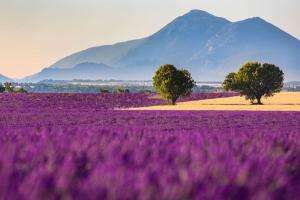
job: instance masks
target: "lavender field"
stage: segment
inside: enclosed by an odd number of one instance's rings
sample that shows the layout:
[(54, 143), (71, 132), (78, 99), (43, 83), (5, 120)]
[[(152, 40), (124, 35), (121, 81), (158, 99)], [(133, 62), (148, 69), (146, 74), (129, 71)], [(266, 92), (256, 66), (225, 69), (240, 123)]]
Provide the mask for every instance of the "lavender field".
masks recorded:
[[(235, 111), (139, 111), (119, 110), (119, 108), (139, 107), (166, 104), (162, 99), (151, 98), (151, 94), (0, 94), (0, 199), (103, 199), (168, 199), (173, 200), (180, 199), (243, 199), (267, 200), (271, 199), (300, 199), (300, 112), (257, 112)], [(181, 101), (215, 98), (236, 95), (231, 93), (211, 93), (207, 94), (195, 94)]]

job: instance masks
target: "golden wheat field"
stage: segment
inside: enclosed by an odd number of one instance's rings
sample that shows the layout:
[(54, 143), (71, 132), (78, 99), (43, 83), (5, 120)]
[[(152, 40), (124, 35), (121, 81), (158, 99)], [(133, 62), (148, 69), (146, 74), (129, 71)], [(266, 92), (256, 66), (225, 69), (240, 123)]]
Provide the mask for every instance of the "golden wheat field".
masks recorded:
[(131, 110), (238, 110), (261, 111), (300, 111), (300, 92), (282, 92), (276, 94), (272, 97), (267, 98), (263, 98), (262, 101), (264, 105), (251, 105), (250, 101), (246, 100), (244, 97), (232, 97), (202, 100), (185, 102), (181, 102), (174, 106), (170, 105), (155, 106), (149, 107), (131, 108)]

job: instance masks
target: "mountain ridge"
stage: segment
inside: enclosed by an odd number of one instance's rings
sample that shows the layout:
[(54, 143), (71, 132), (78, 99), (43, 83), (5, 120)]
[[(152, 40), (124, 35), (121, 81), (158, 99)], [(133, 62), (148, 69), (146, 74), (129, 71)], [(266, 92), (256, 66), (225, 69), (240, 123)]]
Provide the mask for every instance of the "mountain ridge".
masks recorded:
[[(106, 72), (101, 73), (100, 68), (92, 72), (106, 79), (114, 78), (127, 80), (134, 79), (151, 79), (156, 68), (161, 64), (170, 63), (180, 67), (185, 67), (191, 71), (196, 80), (222, 80), (226, 74), (231, 71), (235, 71), (239, 66), (248, 61), (271, 62), (283, 68), (287, 76), (287, 80), (299, 80), (300, 68), (300, 58), (296, 55), (300, 55), (300, 41), (296, 38), (270, 23), (259, 17), (255, 17), (235, 22), (232, 22), (224, 18), (215, 16), (205, 11), (196, 10), (192, 10), (186, 14), (176, 18), (161, 29), (155, 33), (144, 38), (108, 45), (93, 47), (70, 55), (58, 61), (47, 68), (48, 70), (71, 69), (83, 63), (92, 63), (96, 65), (106, 64), (110, 70), (110, 73)], [(56, 79), (56, 77), (46, 77), (45, 70), (35, 75), (37, 81), (40, 77)], [(72, 80), (71, 74), (66, 72), (65, 76), (60, 77)], [(76, 69), (83, 71), (85, 64)]]

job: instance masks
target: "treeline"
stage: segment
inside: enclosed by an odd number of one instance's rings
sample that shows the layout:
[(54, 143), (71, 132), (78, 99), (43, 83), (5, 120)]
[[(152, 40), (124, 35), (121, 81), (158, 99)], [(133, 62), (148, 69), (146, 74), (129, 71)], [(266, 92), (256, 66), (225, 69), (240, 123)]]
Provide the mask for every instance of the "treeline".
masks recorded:
[(1, 82), (0, 85), (0, 93), (6, 92), (7, 93), (27, 93), (27, 91), (22, 87), (17, 87), (13, 85), (15, 84), (7, 82), (3, 84)]
[[(153, 87), (151, 86), (129, 85), (95, 85), (73, 84), (60, 84), (54, 83), (56, 84), (48, 83), (12, 83), (12, 86), (16, 88), (22, 88), (27, 91), (29, 92), (40, 93), (100, 93), (124, 93), (131, 92), (129, 93), (149, 92), (153, 92), (155, 91)], [(193, 89), (194, 92), (212, 92), (223, 91), (222, 87), (220, 85), (219, 87), (206, 85), (201, 85), (203, 86), (198, 86), (194, 88)]]

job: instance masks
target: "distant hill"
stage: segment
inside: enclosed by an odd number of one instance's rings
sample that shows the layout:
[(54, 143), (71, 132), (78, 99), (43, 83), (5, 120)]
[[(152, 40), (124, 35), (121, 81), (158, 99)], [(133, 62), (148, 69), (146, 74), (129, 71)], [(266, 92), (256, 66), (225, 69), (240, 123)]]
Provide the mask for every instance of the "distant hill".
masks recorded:
[(221, 81), (228, 72), (235, 71), (244, 63), (250, 61), (257, 61), (274, 63), (282, 68), (286, 75), (286, 81), (300, 80), (300, 41), (282, 30), (260, 18), (256, 17), (237, 22), (231, 22), (227, 19), (214, 16), (204, 11), (197, 10), (193, 10), (188, 13), (177, 18), (156, 33), (148, 37), (141, 39), (109, 45), (91, 48), (66, 57), (57, 62), (39, 73), (25, 79), (27, 81), (37, 81), (45, 79), (112, 79), (135, 80), (147, 80), (151, 79), (156, 68), (161, 64), (170, 63), (189, 69), (192, 73), (193, 77), (198, 81)]
[(284, 84), (289, 85), (299, 85), (300, 87), (300, 81), (290, 81), (292, 82), (287, 82)]
[(114, 70), (110, 67), (104, 64), (91, 63), (87, 62), (86, 63), (82, 63), (78, 64), (71, 68), (47, 68), (43, 69), (40, 73), (28, 77), (22, 80), (22, 81), (29, 82), (27, 81), (33, 82), (37, 82), (43, 80), (51, 79), (60, 80), (69, 80), (78, 79), (95, 80), (104, 79), (109, 76), (113, 76), (114, 74)]
[(13, 80), (5, 76), (0, 74), (0, 83), (11, 82), (13, 82)]

